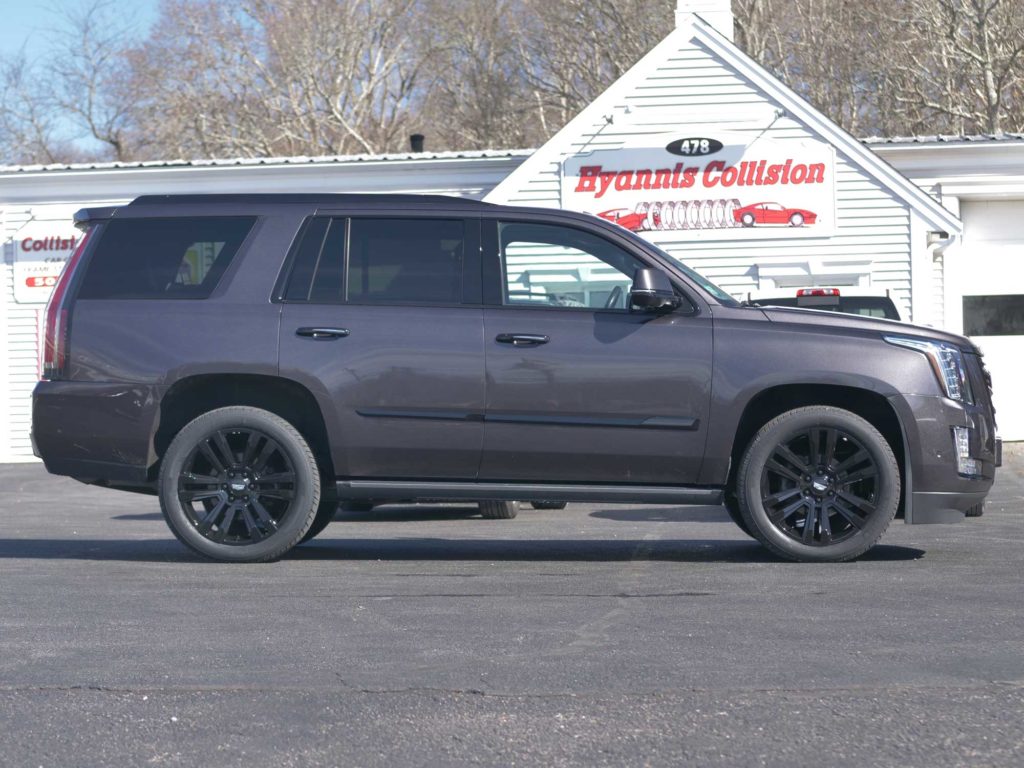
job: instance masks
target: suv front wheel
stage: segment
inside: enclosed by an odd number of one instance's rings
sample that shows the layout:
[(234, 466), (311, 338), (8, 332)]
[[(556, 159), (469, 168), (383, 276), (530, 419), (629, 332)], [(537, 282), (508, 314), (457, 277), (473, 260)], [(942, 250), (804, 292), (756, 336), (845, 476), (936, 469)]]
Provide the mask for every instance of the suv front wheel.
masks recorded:
[(851, 560), (867, 551), (878, 541), (895, 515), (900, 497), (900, 470), (890, 445), (874, 426), (860, 416), (836, 407), (814, 406), (787, 411), (764, 425), (748, 446), (737, 473), (736, 492), (740, 513), (751, 534), (775, 554), (794, 561), (827, 562)]
[(186, 425), (172, 441), (162, 461), (159, 478), (159, 495), (164, 516), (175, 537), (197, 553), (215, 560), (231, 562), (259, 562), (277, 559), (301, 541), (314, 523), (320, 503), (321, 485), (317, 463), (307, 442), (291, 424), (273, 413), (252, 407), (232, 406), (207, 412)]

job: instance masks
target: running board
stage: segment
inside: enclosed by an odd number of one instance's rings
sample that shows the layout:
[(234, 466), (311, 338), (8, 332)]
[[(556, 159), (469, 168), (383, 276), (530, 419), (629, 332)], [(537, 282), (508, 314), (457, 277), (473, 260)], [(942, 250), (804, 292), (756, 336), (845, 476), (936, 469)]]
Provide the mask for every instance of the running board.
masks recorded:
[(338, 497), (345, 499), (379, 499), (449, 501), (530, 500), (544, 501), (640, 503), (694, 505), (721, 505), (723, 494), (721, 489), (701, 487), (665, 486), (612, 486), (526, 483), (382, 481), (344, 480), (336, 483)]

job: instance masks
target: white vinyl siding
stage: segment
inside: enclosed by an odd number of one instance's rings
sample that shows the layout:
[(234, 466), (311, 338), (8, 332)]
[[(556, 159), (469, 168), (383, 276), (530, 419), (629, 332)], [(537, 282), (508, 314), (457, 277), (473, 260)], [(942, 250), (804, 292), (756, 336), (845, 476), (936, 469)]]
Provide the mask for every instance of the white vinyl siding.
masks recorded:
[(31, 420), (31, 393), (37, 380), (37, 342), (39, 317), (44, 305), (16, 304), (13, 299), (14, 285), (13, 270), (14, 244), (12, 239), (29, 218), (27, 209), (22, 207), (3, 211), (2, 224), (3, 260), (0, 266), (0, 288), (2, 295), (0, 302), (0, 325), (3, 329), (4, 343), (0, 350), (3, 354), (0, 364), (0, 409), (4, 410), (0, 423), (0, 462), (32, 459), (30, 438)]

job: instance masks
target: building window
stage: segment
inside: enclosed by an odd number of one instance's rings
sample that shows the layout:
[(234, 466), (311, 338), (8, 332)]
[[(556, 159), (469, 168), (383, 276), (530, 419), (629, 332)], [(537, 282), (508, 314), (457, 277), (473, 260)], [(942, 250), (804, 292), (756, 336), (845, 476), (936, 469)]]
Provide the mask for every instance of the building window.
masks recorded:
[(1024, 295), (981, 295), (981, 296), (963, 296), (963, 314), (964, 334), (970, 336), (993, 336), (1024, 335)]

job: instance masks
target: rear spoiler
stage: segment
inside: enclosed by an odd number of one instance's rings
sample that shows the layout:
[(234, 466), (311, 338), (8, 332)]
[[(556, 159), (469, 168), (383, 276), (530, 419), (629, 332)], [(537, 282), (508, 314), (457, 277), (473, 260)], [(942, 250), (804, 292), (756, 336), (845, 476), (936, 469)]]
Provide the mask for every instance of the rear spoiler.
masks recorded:
[(82, 230), (86, 229), (90, 224), (98, 220), (103, 220), (110, 219), (119, 208), (113, 207), (97, 207), (95, 208), (83, 208), (74, 213), (73, 218), (75, 227)]

